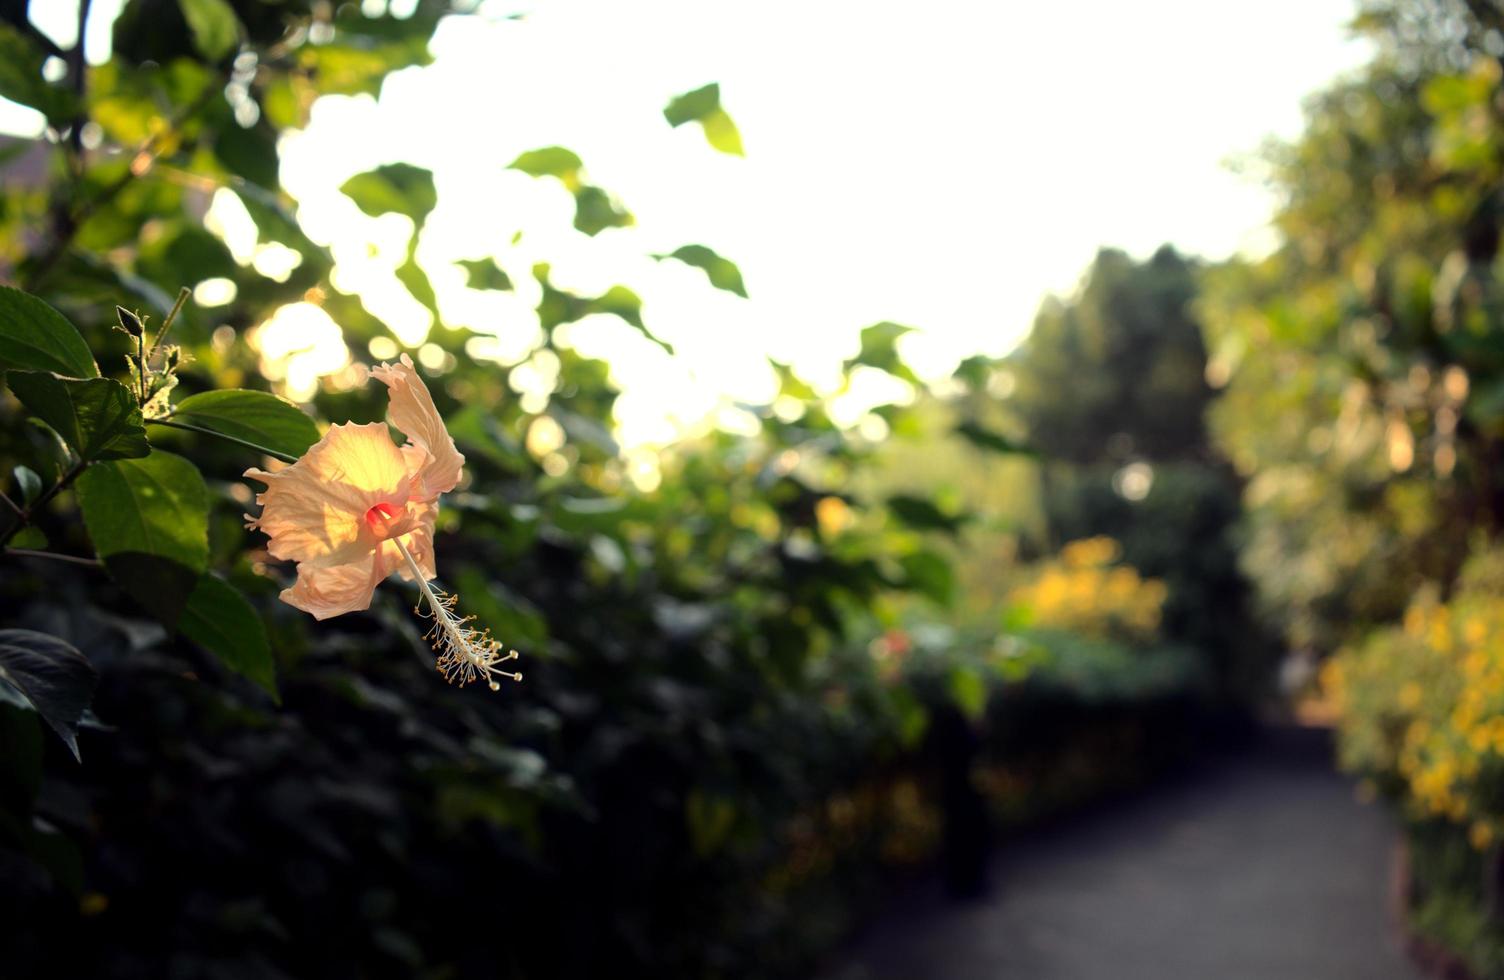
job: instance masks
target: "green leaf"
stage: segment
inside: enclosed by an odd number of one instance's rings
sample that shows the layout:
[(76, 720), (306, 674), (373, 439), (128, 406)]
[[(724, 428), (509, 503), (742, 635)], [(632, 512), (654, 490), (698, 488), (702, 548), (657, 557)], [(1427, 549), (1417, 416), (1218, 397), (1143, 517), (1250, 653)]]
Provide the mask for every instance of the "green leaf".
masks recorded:
[(170, 627), (176, 625), (208, 562), (208, 493), (201, 474), (186, 458), (155, 450), (146, 458), (97, 464), (85, 471), (76, 483), (83, 519), (97, 551), (119, 586)]
[(662, 113), (673, 128), (689, 122), (700, 120), (720, 108), (719, 83), (711, 83), (700, 88), (673, 98)]
[(227, 120), (216, 130), (213, 142), (214, 154), (224, 166), (236, 175), (243, 178), (253, 186), (269, 190), (279, 187), (280, 163), (276, 145), (278, 133), (266, 119), (248, 128)]
[(179, 0), (179, 5), (191, 31), (195, 49), (209, 62), (217, 63), (223, 60), (239, 46), (241, 32), (241, 26), (230, 3), (225, 0)]
[(573, 190), (579, 181), (579, 172), (584, 168), (580, 157), (568, 149), (556, 145), (525, 152), (508, 165), (508, 169), (515, 169), (534, 177), (551, 176), (558, 178)]
[(918, 551), (903, 556), (899, 562), (904, 571), (908, 587), (932, 599), (941, 605), (948, 606), (953, 599), (955, 586), (954, 577), (950, 564), (941, 556), (931, 551)]
[(76, 648), (54, 636), (24, 629), (0, 629), (0, 679), (12, 686), (62, 739), (76, 759), (80, 759), (76, 736), (77, 726), (93, 695), (97, 679), (93, 666)]
[(729, 155), (746, 156), (738, 129), (729, 114), (721, 108), (701, 118), (700, 122), (707, 141), (712, 148)]
[(19, 490), (22, 504), (29, 504), (39, 496), (42, 490), (42, 481), (38, 474), (24, 465), (17, 465), (12, 472), (16, 486)]
[(47, 82), (42, 73), (45, 55), (34, 42), (10, 24), (0, 22), (0, 96), (42, 112), (54, 126), (64, 125), (74, 116), (74, 98), (67, 89)]
[(253, 681), (277, 699), (274, 664), (264, 626), (254, 608), (238, 590), (217, 576), (206, 574), (198, 582), (189, 598), (178, 624), (179, 632), (212, 653), (228, 668)]
[(559, 179), (574, 196), (576, 201), (575, 228), (592, 237), (607, 228), (631, 226), (636, 219), (604, 189), (585, 183), (582, 162), (578, 155), (563, 147), (553, 146), (525, 152), (509, 165), (509, 169), (515, 169), (534, 177), (550, 176)]
[(10, 371), (6, 377), (11, 390), (29, 411), (47, 423), (82, 460), (89, 461), (145, 457), (150, 452), (139, 406), (130, 391), (114, 380), (101, 378), (64, 378), (50, 372)]
[(416, 261), (415, 253), (416, 239), (414, 239), (404, 263), (395, 270), (395, 276), (416, 300), (436, 316), (438, 315), (437, 297), (427, 274)]
[(911, 527), (922, 530), (938, 530), (953, 534), (957, 533), (966, 520), (965, 515), (953, 515), (943, 512), (931, 501), (920, 497), (909, 495), (894, 495), (888, 499), (887, 504), (890, 511), (900, 520)]
[(39, 299), (14, 288), (0, 286), (0, 371), (15, 369), (50, 371), (69, 377), (91, 378), (99, 376), (99, 370), (88, 347), (75, 327), (57, 311)]
[(971, 420), (958, 425), (954, 431), (979, 448), (999, 453), (1032, 456), (1039, 455), (1036, 451), (1003, 435), (992, 431)]
[(509, 275), (491, 259), (463, 260), (456, 263), (467, 271), (467, 286), (472, 289), (481, 290), (510, 291), (514, 289), (514, 285)]
[(584, 185), (575, 190), (576, 210), (574, 227), (586, 235), (593, 236), (608, 228), (632, 226), (635, 222), (634, 216), (606, 191), (593, 185)]
[(319, 438), (319, 432), (313, 420), (290, 402), (267, 392), (238, 389), (227, 389), (199, 393), (185, 399), (174, 408), (170, 418), (207, 428), (294, 457), (302, 456)]
[(48, 540), (44, 532), (34, 526), (28, 525), (14, 534), (7, 543), (9, 547), (36, 550), (45, 549), (48, 544)]
[(721, 105), (718, 83), (712, 83), (698, 89), (675, 97), (664, 110), (665, 119), (675, 128), (689, 122), (699, 122), (709, 144), (720, 152), (741, 156), (744, 152), (739, 132), (734, 122)]
[(736, 264), (721, 256), (711, 249), (702, 245), (685, 245), (668, 254), (654, 254), (654, 258), (661, 261), (672, 258), (704, 271), (714, 287), (734, 293), (744, 298), (748, 296), (739, 269)]
[(951, 698), (959, 709), (973, 722), (979, 722), (985, 714), (989, 696), (989, 690), (985, 678), (977, 668), (969, 665), (959, 665), (950, 672), (947, 684)]
[(908, 382), (918, 385), (920, 381), (899, 355), (896, 345), (899, 338), (914, 331), (914, 328), (891, 322), (884, 321), (865, 328), (861, 333), (861, 347), (857, 356), (846, 362), (847, 371), (858, 364), (877, 368)]
[(600, 296), (590, 301), (589, 313), (607, 313), (616, 315), (639, 331), (645, 337), (662, 348), (669, 354), (675, 353), (672, 345), (653, 334), (643, 321), (641, 314), (641, 299), (633, 290), (621, 285), (614, 285)]
[(419, 227), (436, 205), (437, 196), (431, 171), (406, 164), (398, 163), (381, 166), (350, 178), (340, 188), (341, 192), (350, 197), (363, 212), (374, 217), (391, 212), (407, 215)]

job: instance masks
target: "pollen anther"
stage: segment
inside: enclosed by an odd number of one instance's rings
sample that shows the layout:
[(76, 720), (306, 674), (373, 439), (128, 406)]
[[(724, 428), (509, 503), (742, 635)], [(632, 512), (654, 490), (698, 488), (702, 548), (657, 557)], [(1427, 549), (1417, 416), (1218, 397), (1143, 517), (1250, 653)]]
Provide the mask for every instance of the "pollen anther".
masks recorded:
[(519, 655), (515, 650), (507, 651), (503, 644), (491, 637), (488, 629), (477, 629), (469, 625), (475, 617), (458, 615), (454, 611), (458, 596), (444, 591), (428, 582), (411, 554), (398, 537), (393, 539), (414, 576), (427, 603), (427, 612), (423, 611), (421, 602), (415, 609), (418, 614), (428, 617), (432, 622), (424, 636), (437, 654), (436, 667), (449, 683), (461, 686), (483, 678), (491, 690), (500, 690), (499, 677), (521, 682), (522, 673), (499, 670), (497, 665), (517, 659)]

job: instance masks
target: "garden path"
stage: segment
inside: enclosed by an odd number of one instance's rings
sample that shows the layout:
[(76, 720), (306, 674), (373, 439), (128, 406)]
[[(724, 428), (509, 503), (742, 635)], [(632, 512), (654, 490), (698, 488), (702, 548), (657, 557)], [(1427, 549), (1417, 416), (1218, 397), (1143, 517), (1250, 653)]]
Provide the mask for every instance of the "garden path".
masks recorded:
[(1325, 743), (1285, 733), (1259, 748), (1122, 803), (1105, 806), (1001, 846), (990, 870), (988, 894), (972, 903), (955, 903), (917, 892), (858, 936), (843, 963), (826, 980), (1412, 980), (1421, 975), (1405, 958), (1391, 914), (1392, 824), (1381, 807), (1358, 804), (1351, 781), (1333, 773)]

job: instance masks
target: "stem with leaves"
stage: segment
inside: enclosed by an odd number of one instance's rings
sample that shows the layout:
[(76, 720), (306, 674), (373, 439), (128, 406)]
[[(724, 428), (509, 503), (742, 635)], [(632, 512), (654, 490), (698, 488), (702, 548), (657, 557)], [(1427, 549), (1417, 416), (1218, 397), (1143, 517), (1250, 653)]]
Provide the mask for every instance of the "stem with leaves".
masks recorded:
[(69, 486), (84, 470), (88, 464), (86, 460), (77, 460), (56, 483), (30, 504), (19, 510), (16, 520), (0, 536), (0, 547), (2, 547), (21, 530), (30, 524), (32, 515), (46, 505), (60, 492)]

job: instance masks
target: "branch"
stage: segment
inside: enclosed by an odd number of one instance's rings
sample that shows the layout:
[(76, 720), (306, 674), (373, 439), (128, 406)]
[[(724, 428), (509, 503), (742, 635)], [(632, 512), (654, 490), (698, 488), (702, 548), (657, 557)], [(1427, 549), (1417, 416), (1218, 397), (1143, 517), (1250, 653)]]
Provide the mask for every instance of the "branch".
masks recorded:
[(77, 176), (81, 176), (83, 171), (82, 154), (82, 130), (87, 118), (85, 97), (87, 88), (87, 67), (85, 47), (86, 28), (92, 0), (80, 0), (77, 16), (77, 36), (74, 44), (67, 54), (67, 59), (73, 91), (77, 101), (79, 114), (73, 119), (69, 136), (69, 142), (74, 158)]
[(54, 233), (47, 249), (28, 265), (21, 287), (26, 292), (38, 292), (37, 287), (66, 252), (81, 226), (100, 208), (112, 201), (133, 181), (151, 170), (157, 158), (177, 135), (181, 126), (208, 103), (223, 84), (223, 74), (215, 73), (193, 101), (182, 108), (161, 131), (155, 133), (139, 145), (126, 172), (104, 188), (94, 197), (73, 210), (55, 208)]
[(1, 554), (13, 555), (24, 557), (55, 560), (72, 564), (94, 567), (102, 567), (102, 562), (96, 558), (86, 558), (52, 552), (18, 548), (6, 548)]

